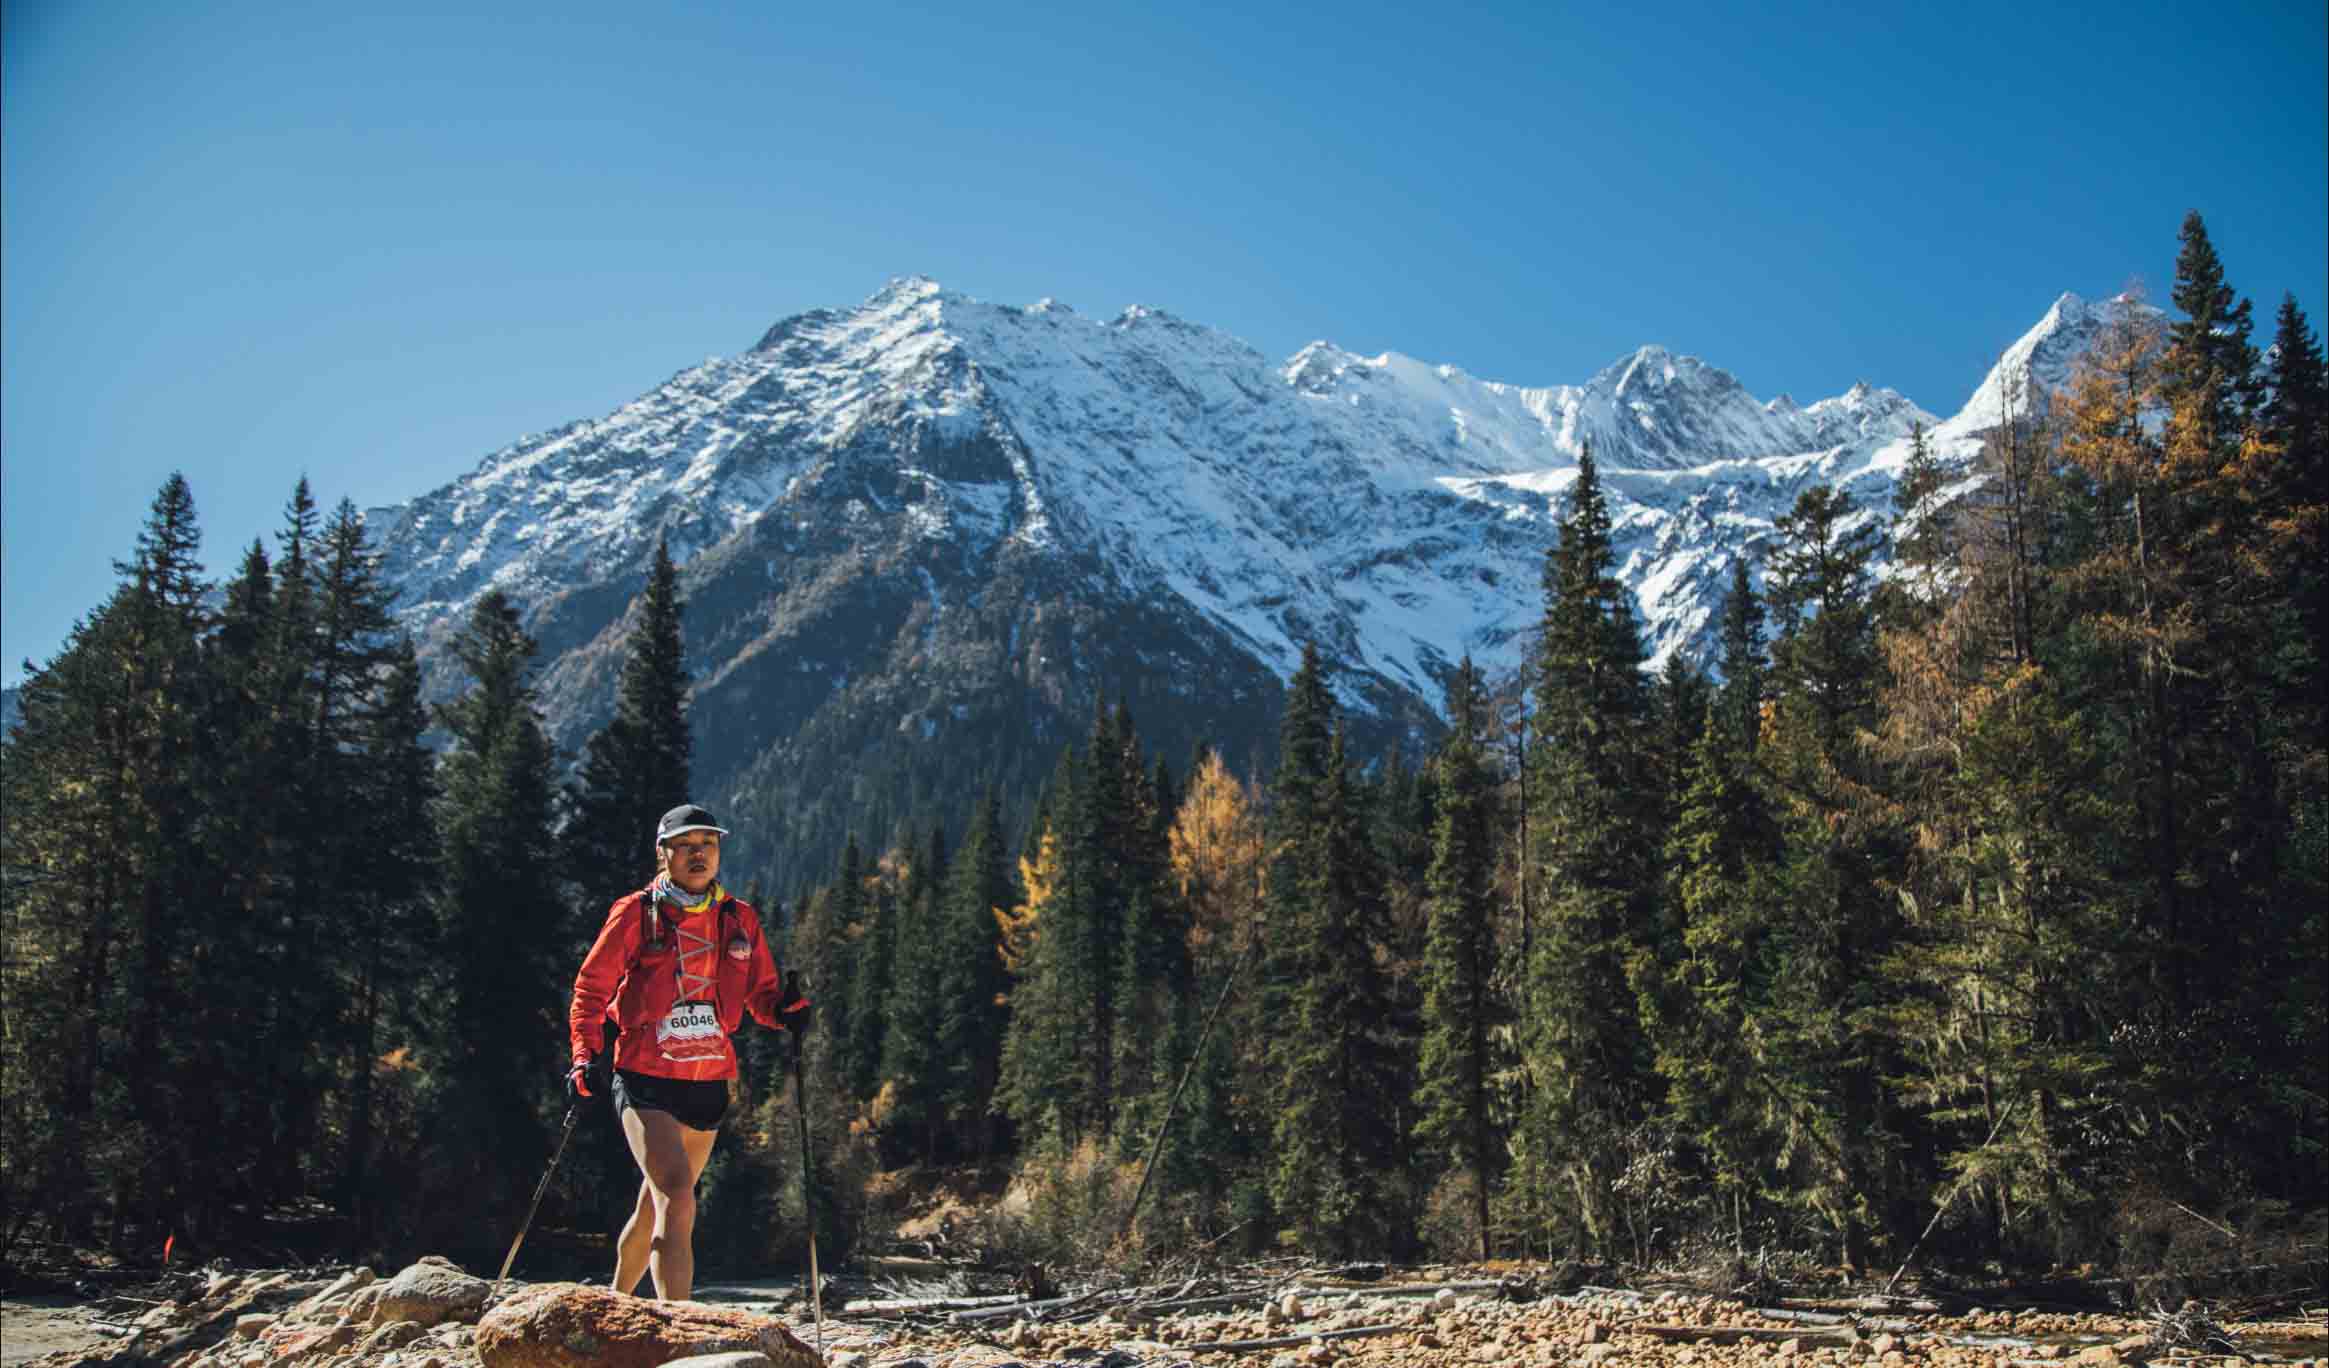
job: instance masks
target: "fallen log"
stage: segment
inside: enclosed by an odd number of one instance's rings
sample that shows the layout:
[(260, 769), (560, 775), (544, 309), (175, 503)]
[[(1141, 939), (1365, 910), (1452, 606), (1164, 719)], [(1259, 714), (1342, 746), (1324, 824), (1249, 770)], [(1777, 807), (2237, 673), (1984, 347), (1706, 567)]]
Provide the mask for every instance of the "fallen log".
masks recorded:
[(1174, 1346), (1177, 1353), (1192, 1354), (1219, 1352), (1236, 1353), (1252, 1352), (1305, 1345), (1315, 1341), (1327, 1341), (1364, 1338), (1413, 1331), (1415, 1327), (1404, 1325), (1379, 1325), (1327, 1330), (1254, 1340), (1209, 1342)]
[(1841, 1299), (1812, 1299), (1784, 1298), (1778, 1303), (1782, 1308), (1850, 1313), (1875, 1312), (1938, 1314), (1948, 1309), (1938, 1302), (1924, 1298), (1912, 1299), (1899, 1297), (1867, 1296)]
[(1909, 1317), (1860, 1315), (1843, 1313), (1794, 1310), (1783, 1308), (1754, 1308), (1749, 1314), (1780, 1320), (1784, 1322), (1817, 1326), (1852, 1326), (1863, 1332), (1903, 1334), (1917, 1333), (1925, 1328)]
[(1432, 1296), (1443, 1290), (1459, 1293), (1474, 1292), (1504, 1292), (1507, 1284), (1496, 1280), (1473, 1280), (1423, 1284), (1400, 1283), (1386, 1285), (1351, 1287), (1309, 1287), (1293, 1289), (1301, 1296), (1348, 1295), (1376, 1297)]
[(1248, 1290), (1140, 1304), (1139, 1309), (1145, 1313), (1182, 1312), (1257, 1303), (1267, 1300), (1273, 1295), (1267, 1287), (1256, 1287)]
[(1645, 1334), (1665, 1341), (1689, 1344), (1704, 1342), (1727, 1346), (1748, 1342), (1784, 1342), (1790, 1340), (1804, 1340), (1838, 1344), (1854, 1342), (1859, 1336), (1848, 1326), (1824, 1329), (1716, 1326), (1652, 1325), (1635, 1323), (1622, 1326), (1622, 1333)]
[(1068, 1309), (1088, 1302), (1098, 1297), (1099, 1293), (1092, 1292), (1078, 1295), (1037, 1301), (1016, 1302), (1009, 1304), (953, 1312), (949, 1319), (956, 1324), (970, 1324), (988, 1320), (1030, 1315), (1039, 1318), (1053, 1311)]
[(994, 1296), (869, 1299), (852, 1300), (843, 1305), (841, 1314), (876, 1316), (931, 1314), (962, 1311), (1005, 1305), (1024, 1305), (1016, 1294), (999, 1294)]
[(1843, 1313), (1778, 1307), (1768, 1308), (1750, 1308), (1749, 1314), (1791, 1323), (1827, 1326), (1846, 1324), (1850, 1317)]
[(1302, 1285), (1289, 1288), (1261, 1285), (1224, 1293), (1139, 1304), (1137, 1309), (1146, 1314), (1203, 1310), (1272, 1301), (1288, 1292), (1305, 1299), (1335, 1297), (1387, 1298), (1433, 1296), (1444, 1290), (1457, 1293), (1506, 1292), (1507, 1284), (1494, 1280), (1473, 1280), (1422, 1284), (1405, 1283), (1367, 1286)]

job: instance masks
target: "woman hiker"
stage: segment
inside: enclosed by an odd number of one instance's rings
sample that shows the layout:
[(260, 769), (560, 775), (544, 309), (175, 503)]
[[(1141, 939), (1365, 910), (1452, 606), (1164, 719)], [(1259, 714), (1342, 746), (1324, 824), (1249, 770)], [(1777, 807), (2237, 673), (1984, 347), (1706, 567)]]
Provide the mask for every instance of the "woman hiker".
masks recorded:
[(770, 1028), (806, 1031), (809, 1003), (786, 992), (756, 911), (717, 884), (723, 829), (703, 807), (686, 803), (664, 814), (655, 828), (656, 875), (649, 887), (616, 900), (576, 976), (569, 1014), (572, 1063), (566, 1086), (578, 1100), (602, 1086), (610, 1092), (632, 1155), (643, 1176), (633, 1213), (619, 1236), (613, 1288), (628, 1295), (649, 1272), (659, 1298), (690, 1300), (693, 1280), (694, 1189), (714, 1145), (739, 1062), (731, 1038), (746, 1011)]

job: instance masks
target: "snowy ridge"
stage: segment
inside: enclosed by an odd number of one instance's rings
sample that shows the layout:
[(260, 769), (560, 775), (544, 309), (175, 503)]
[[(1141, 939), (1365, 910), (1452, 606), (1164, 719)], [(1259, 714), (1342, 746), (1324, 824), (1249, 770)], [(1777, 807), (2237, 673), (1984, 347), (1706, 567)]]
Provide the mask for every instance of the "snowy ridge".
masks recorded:
[(1945, 423), (1891, 390), (1864, 385), (1808, 405), (1754, 398), (1729, 374), (1697, 358), (1646, 345), (1579, 385), (1517, 387), (1392, 353), (1363, 358), (1318, 341), (1278, 364), (1222, 332), (1139, 306), (1103, 322), (1048, 300), (1023, 308), (989, 304), (907, 277), (851, 309), (815, 311), (779, 322), (747, 353), (689, 368), (612, 414), (517, 441), (447, 487), (370, 515), (401, 614), (425, 643), (439, 638), (489, 586), (504, 589), (526, 610), (635, 582), (660, 535), (690, 574), (757, 558), (767, 584), (852, 555), (872, 565), (913, 564), (935, 619), (976, 596), (997, 565), (1043, 563), (1099, 600), (1162, 604), (1212, 625), (1282, 679), (1314, 640), (1342, 673), (1345, 699), (1363, 698), (1362, 678), (1438, 706), (1444, 673), (1467, 652), (1492, 670), (1518, 664), (1523, 633), (1541, 614), (1541, 561), (1580, 454), (1589, 444), (1605, 475), (1621, 560), (1655, 662), (1678, 650), (1704, 655), (1733, 560), (1752, 553), (1805, 486), (1824, 480), (1849, 488), (1871, 518), (1886, 517), (1912, 423), (1925, 423), (1944, 457), (1969, 456), (2015, 382), (2037, 392), (2059, 385), (2106, 309), (2065, 294)]
[(2091, 302), (2067, 292), (2058, 298), (2035, 327), (2009, 347), (1959, 412), (1936, 434), (1944, 441), (1968, 440), (2004, 422), (2009, 411), (2019, 416), (2043, 408), (2050, 395), (2069, 386), (2076, 358), (2107, 325), (2113, 308), (2131, 303), (2125, 298)]

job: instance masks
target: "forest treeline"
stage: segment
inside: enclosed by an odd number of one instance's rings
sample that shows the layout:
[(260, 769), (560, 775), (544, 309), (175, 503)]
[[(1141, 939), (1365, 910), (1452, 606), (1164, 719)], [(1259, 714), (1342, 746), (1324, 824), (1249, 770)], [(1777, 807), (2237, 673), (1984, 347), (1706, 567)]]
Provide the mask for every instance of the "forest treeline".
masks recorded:
[[(1776, 1250), (1868, 1268), (1911, 1252), (1971, 1263), (2150, 1266), (2233, 1232), (2320, 1243), (2329, 1106), (2329, 744), (2317, 665), (2329, 647), (2329, 395), (2320, 343), (2291, 296), (2265, 349), (2195, 214), (2185, 221), (2170, 314), (2125, 300), (2060, 394), (2019, 395), (1970, 468), (1940, 463), (1918, 433), (1892, 509), (1811, 487), (1729, 587), (1718, 670), (1648, 670), (1591, 455), (1563, 507), (1533, 654), (1513, 680), (1453, 671), (1444, 737), (1429, 756), (1354, 757), (1318, 656), (1293, 675), (1270, 772), (1239, 776), (1216, 755), (1151, 756), (1127, 709), (1102, 706), (1019, 825), (992, 791), (848, 850), (792, 910), (784, 948), (817, 1003), (808, 1063), (820, 1229), (846, 1245), (881, 1199), (876, 1170), (959, 1164), (1012, 1173), (1024, 1197), (974, 1235), (1061, 1255), (1295, 1247), (1321, 1256), (1520, 1255), (1618, 1260)], [(323, 517), (302, 483), (272, 551), (256, 543), (217, 590), (202, 579), (192, 494), (172, 478), (112, 593), (28, 684), (4, 753), (6, 962), (0, 1088), (0, 1251), (28, 1236), (130, 1248), (251, 1241), (287, 1212), (327, 1212), (344, 1251), (500, 1255), (557, 1137), (567, 985), (611, 895), (644, 881), (651, 815), (689, 795), (682, 603), (665, 553), (632, 611), (617, 713), (562, 783), (528, 677), (533, 648), (508, 600), (487, 594), (451, 646), (462, 687), (430, 707), (352, 505)], [(698, 1229), (710, 1263), (790, 1257), (802, 1215), (782, 1048), (757, 1031)], [(549, 1220), (611, 1227), (636, 1182), (603, 1121), (568, 1154)]]

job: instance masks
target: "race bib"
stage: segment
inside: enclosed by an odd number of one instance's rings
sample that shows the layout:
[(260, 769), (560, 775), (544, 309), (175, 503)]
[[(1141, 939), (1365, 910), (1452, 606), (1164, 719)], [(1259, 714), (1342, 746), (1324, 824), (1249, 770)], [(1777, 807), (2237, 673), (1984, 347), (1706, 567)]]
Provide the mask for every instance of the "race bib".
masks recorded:
[(713, 1004), (702, 1002), (680, 1002), (657, 1025), (657, 1044), (665, 1059), (675, 1062), (689, 1062), (722, 1057), (723, 1034)]

